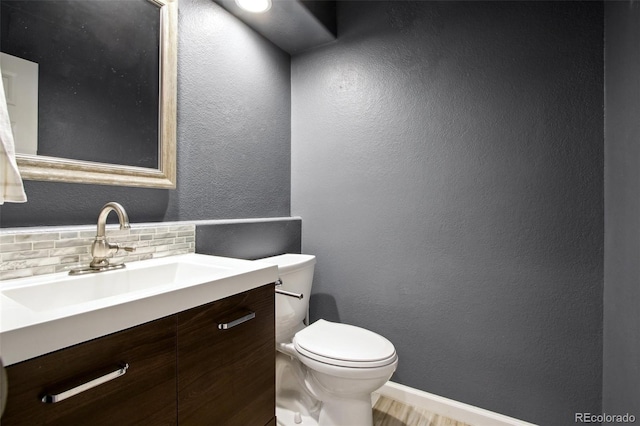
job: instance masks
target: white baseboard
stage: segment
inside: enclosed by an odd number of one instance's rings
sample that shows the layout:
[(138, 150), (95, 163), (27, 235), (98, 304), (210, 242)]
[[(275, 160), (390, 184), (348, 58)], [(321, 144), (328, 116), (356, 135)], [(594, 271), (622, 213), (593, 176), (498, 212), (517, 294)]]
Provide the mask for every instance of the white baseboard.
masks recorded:
[(536, 426), (533, 424), (480, 408), (409, 387), (404, 385), (389, 381), (381, 388), (376, 391), (378, 394), (412, 406), (420, 408), (475, 426)]

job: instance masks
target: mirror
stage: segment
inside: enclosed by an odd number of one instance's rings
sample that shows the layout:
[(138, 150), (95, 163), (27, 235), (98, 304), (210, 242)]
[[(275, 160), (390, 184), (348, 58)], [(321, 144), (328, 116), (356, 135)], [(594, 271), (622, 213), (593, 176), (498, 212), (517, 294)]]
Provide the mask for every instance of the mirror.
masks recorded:
[[(176, 122), (177, 0), (3, 0), (0, 4), (3, 81), (16, 142), (16, 159), (23, 179), (163, 188), (176, 188)], [(30, 71), (21, 73), (33, 76), (23, 85), (34, 93), (37, 112), (23, 105), (27, 96), (19, 95), (19, 84), (21, 72), (5, 67), (8, 59), (25, 62)], [(12, 92), (14, 100), (22, 101), (21, 109), (32, 111), (26, 116), (12, 113)], [(29, 141), (25, 148), (20, 147), (19, 139)]]

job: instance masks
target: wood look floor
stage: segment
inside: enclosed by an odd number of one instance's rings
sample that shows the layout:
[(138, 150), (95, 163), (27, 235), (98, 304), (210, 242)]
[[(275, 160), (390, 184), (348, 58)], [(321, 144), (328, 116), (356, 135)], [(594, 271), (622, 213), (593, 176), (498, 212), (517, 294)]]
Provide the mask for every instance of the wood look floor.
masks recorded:
[(386, 397), (380, 396), (373, 406), (373, 426), (472, 426), (465, 423), (461, 422), (430, 412), (426, 410), (410, 406)]

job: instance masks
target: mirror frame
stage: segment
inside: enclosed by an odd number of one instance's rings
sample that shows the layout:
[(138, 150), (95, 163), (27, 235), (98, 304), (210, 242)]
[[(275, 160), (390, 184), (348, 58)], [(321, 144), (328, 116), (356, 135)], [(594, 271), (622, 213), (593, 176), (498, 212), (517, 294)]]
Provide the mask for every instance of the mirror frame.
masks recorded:
[(159, 165), (158, 169), (129, 166), (16, 153), (16, 159), (22, 178), (30, 180), (112, 185), (172, 189), (176, 187), (176, 115), (177, 93), (177, 28), (178, 0), (147, 0), (159, 7), (160, 13), (160, 53), (159, 122)]

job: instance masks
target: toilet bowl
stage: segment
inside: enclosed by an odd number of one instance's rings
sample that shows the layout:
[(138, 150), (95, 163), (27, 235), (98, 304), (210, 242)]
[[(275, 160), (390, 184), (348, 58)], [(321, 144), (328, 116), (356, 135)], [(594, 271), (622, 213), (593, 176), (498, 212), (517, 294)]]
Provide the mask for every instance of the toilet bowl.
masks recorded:
[(372, 424), (371, 393), (386, 383), (391, 377), (397, 366), (398, 358), (393, 344), (385, 338), (369, 330), (351, 325), (332, 322), (321, 319), (309, 325), (305, 325), (316, 256), (306, 255), (286, 254), (259, 260), (278, 265), (281, 284), (277, 287), (285, 292), (276, 295), (276, 347), (278, 351), (276, 371), (276, 409), (290, 411), (293, 421), (288, 424), (281, 421), (282, 416), (278, 415), (279, 423), (288, 426), (296, 424), (327, 426), (368, 426)]

